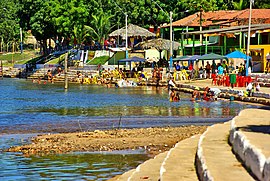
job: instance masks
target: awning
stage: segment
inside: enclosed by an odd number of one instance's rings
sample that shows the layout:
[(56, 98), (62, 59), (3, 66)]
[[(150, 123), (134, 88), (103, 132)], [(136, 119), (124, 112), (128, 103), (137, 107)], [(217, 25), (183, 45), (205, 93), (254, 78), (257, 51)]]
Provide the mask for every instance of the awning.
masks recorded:
[(178, 57), (173, 59), (173, 61), (196, 61), (197, 60), (202, 56), (198, 55), (194, 55), (192, 56), (184, 56)]
[(137, 56), (125, 59), (118, 60), (118, 62), (145, 62), (145, 59), (144, 58), (136, 57)]
[(208, 54), (206, 54), (199, 57), (198, 60), (221, 60), (226, 59), (227, 60), (229, 59), (225, 56), (220, 55), (212, 53)]
[[(235, 51), (230, 53), (225, 56), (228, 58), (236, 58), (245, 59), (246, 60), (247, 59), (247, 55), (237, 50)], [(249, 57), (248, 55), (249, 59), (251, 59), (250, 55)]]

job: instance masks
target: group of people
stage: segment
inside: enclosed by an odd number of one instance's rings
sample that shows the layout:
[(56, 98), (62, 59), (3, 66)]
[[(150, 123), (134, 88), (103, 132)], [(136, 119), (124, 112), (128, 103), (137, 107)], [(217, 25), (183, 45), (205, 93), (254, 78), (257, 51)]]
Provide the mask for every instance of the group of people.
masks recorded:
[(221, 92), (221, 90), (217, 88), (212, 88), (206, 87), (203, 92), (203, 93), (200, 92), (200, 88), (199, 87), (195, 87), (194, 92), (193, 90), (191, 101), (202, 101), (200, 100), (209, 101), (216, 101), (218, 97), (218, 96)]
[(180, 100), (180, 96), (178, 92), (176, 93), (174, 89), (172, 89), (176, 87), (176, 84), (174, 80), (173, 76), (171, 76), (169, 81), (168, 82), (169, 99), (170, 102), (179, 102)]
[(239, 91), (238, 95), (240, 96), (247, 97), (253, 96), (251, 95), (255, 92), (260, 92), (260, 87), (259, 83), (254, 83), (251, 82), (246, 86), (246, 90), (242, 91), (244, 90)]

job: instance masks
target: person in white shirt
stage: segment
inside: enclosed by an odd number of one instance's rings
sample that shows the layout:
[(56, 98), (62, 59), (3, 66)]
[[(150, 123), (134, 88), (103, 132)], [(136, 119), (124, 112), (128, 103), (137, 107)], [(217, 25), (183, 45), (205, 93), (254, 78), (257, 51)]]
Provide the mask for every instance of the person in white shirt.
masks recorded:
[(212, 92), (213, 98), (215, 100), (217, 100), (218, 96), (221, 92), (222, 91), (218, 88), (210, 88), (210, 92)]

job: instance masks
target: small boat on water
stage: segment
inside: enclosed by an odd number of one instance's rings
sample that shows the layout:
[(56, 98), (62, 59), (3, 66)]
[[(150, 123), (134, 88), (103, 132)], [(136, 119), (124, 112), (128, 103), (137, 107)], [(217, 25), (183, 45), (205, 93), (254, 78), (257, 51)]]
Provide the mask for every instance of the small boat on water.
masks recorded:
[(137, 86), (137, 83), (133, 81), (127, 80), (121, 79), (123, 80), (119, 80), (117, 83), (117, 86), (120, 87), (133, 87)]

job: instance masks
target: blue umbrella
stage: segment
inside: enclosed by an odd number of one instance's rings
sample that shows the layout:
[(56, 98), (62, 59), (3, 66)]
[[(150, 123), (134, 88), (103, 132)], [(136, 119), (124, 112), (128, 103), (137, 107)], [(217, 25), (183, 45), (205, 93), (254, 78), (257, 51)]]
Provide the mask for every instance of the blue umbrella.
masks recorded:
[(145, 62), (145, 59), (143, 58), (138, 57), (134, 56), (134, 57), (124, 59), (118, 60), (118, 70), (119, 68), (119, 63), (122, 62), (127, 62), (125, 63), (129, 62), (130, 66), (131, 69), (131, 62)]
[(145, 62), (145, 59), (143, 58), (137, 57), (135, 56), (130, 58), (124, 59), (122, 59), (117, 62)]
[[(225, 56), (228, 58), (236, 58), (245, 59), (246, 60), (247, 59), (247, 55), (237, 50), (235, 51), (230, 53)], [(248, 55), (249, 59), (253, 59), (249, 56)]]

